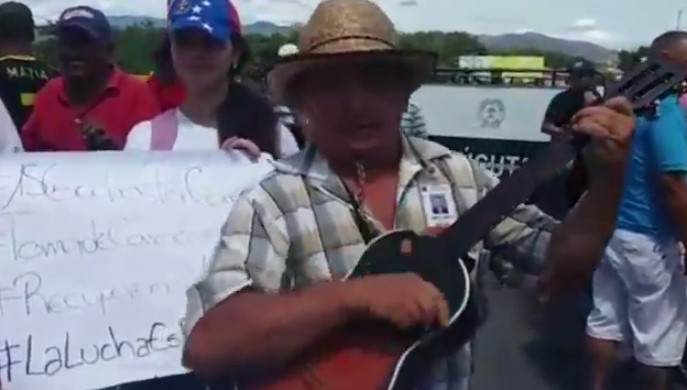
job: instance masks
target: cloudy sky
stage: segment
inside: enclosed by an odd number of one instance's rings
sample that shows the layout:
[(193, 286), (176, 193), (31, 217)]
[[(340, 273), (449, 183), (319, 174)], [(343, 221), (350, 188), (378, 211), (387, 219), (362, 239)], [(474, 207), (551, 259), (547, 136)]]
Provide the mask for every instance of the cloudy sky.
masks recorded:
[[(426, 0), (377, 0), (397, 24), (398, 29), (406, 31), (429, 30), (461, 30), (477, 33), (495, 34), (507, 32), (535, 31), (559, 37), (588, 40), (611, 47), (632, 47), (646, 42), (659, 33), (676, 27), (681, 7), (685, 9), (682, 26), (687, 28), (687, 2), (676, 0), (653, 0), (649, 2), (637, 0)], [(245, 23), (257, 20), (265, 20), (277, 23), (291, 23), (305, 20), (318, 0), (234, 0)], [(98, 7), (112, 15), (130, 14), (135, 15), (164, 16), (165, 0), (81, 0), (81, 3)], [(66, 0), (24, 0), (33, 8), (37, 18), (53, 18), (67, 5), (76, 3)]]

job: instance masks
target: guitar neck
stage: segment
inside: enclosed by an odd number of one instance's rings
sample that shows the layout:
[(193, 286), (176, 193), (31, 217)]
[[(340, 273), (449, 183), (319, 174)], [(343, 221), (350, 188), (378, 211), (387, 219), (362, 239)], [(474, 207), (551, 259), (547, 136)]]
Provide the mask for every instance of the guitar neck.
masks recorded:
[(543, 153), (528, 161), (524, 165), (494, 188), (486, 193), (482, 199), (460, 216), (457, 221), (443, 232), (438, 238), (444, 241), (449, 253), (453, 255), (462, 255), (466, 253), (495, 227), (512, 213), (522, 203), (531, 196), (537, 186), (544, 181), (562, 171), (575, 156), (578, 149), (570, 136), (566, 135), (552, 142)]

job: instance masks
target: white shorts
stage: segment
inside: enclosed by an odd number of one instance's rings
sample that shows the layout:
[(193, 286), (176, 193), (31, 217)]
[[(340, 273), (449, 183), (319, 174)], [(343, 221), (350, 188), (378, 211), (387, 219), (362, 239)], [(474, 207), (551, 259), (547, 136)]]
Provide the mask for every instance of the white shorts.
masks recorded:
[(593, 297), (594, 307), (587, 320), (587, 334), (593, 338), (621, 342), (632, 348), (635, 359), (644, 365), (656, 367), (676, 367), (681, 361), (687, 337), (687, 279), (684, 274), (682, 257), (679, 245), (675, 242), (660, 243), (652, 236), (621, 230), (616, 230), (606, 249), (605, 254), (593, 276)]

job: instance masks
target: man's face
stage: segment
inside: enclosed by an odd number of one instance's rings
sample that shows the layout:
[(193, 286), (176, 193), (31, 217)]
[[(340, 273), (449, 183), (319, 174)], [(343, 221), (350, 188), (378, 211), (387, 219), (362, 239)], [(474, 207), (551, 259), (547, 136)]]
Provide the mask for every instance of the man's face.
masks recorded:
[(411, 90), (408, 81), (409, 70), (403, 65), (385, 60), (347, 60), (322, 65), (308, 71), (307, 75), (296, 80), (292, 86), (299, 97), (296, 104), (297, 110), (311, 125), (303, 125), (306, 136), (325, 153), (361, 155), (379, 149), (379, 145), (388, 145), (400, 136), (400, 123), (402, 114), (406, 109)]
[(592, 75), (583, 75), (571, 75), (569, 78), (569, 85), (571, 89), (578, 90), (587, 90), (593, 88), (595, 85), (595, 77)]
[(91, 34), (79, 28), (71, 27), (65, 27), (59, 32), (57, 38), (58, 57), (63, 75), (68, 78), (89, 79), (99, 74), (111, 64), (112, 46), (110, 43), (95, 39)]

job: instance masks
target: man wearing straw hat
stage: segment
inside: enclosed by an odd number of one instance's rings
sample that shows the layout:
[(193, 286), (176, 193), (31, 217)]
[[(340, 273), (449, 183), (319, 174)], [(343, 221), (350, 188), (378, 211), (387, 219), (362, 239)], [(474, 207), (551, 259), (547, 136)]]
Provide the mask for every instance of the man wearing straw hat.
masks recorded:
[[(285, 365), (334, 329), (356, 318), (384, 319), (399, 327), (447, 323), (447, 304), (437, 289), (414, 274), (379, 275), (343, 281), (373, 237), (394, 227), (432, 234), (457, 218), (457, 214), (498, 183), (494, 177), (463, 156), (429, 141), (404, 136), (398, 129), (410, 95), (431, 76), (435, 63), (433, 53), (397, 49), (394, 25), (378, 6), (367, 0), (327, 0), (320, 3), (298, 37), (299, 53), (281, 59), (268, 74), (271, 91), (297, 111), (311, 145), (295, 156), (276, 162), (274, 172), (240, 195), (223, 228), (207, 276), (188, 291), (184, 364), (207, 378)], [(584, 108), (573, 120), (575, 130), (592, 136), (592, 150), (601, 165), (587, 195), (563, 223), (557, 223), (533, 207), (521, 206), (490, 233), (484, 244), (522, 266), (541, 268), (548, 245), (546, 279), (553, 286), (576, 287), (573, 271), (586, 276), (597, 261), (613, 229), (626, 152), (634, 122), (628, 101), (620, 99), (601, 107)], [(469, 347), (428, 375), (426, 388), (463, 389), (469, 385)], [(448, 207), (432, 211), (429, 198), (441, 196)]]

